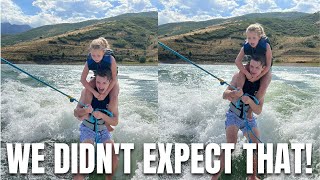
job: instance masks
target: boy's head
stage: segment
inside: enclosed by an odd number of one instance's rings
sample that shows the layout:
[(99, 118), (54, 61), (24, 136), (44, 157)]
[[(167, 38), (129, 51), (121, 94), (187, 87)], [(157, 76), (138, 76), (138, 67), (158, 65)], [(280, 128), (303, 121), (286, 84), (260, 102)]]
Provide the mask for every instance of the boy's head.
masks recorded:
[(265, 67), (266, 65), (266, 60), (264, 56), (258, 56), (255, 55), (251, 56), (251, 59), (249, 65), (250, 74), (251, 74), (253, 78), (255, 78), (259, 76)]
[(108, 41), (105, 38), (101, 37), (97, 39), (94, 39), (90, 44), (89, 50), (92, 58), (95, 62), (100, 62), (102, 59), (106, 50), (110, 48), (109, 45)]
[(257, 46), (260, 39), (265, 36), (265, 33), (263, 27), (262, 28), (261, 24), (255, 23), (257, 24), (251, 24), (246, 30), (247, 41), (248, 41), (250, 45), (254, 48)]
[(106, 69), (98, 69), (96, 72), (96, 87), (98, 92), (100, 93), (104, 93), (107, 89), (109, 86), (109, 84), (112, 79), (112, 74), (110, 69), (108, 68)]

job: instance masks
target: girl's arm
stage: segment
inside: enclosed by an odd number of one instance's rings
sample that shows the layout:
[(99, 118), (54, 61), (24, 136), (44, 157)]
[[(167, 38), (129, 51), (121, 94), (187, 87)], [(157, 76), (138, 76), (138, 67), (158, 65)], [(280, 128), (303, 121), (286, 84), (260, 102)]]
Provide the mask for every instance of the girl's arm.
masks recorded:
[(80, 81), (84, 87), (92, 93), (93, 93), (94, 96), (97, 97), (100, 95), (94, 88), (90, 86), (90, 85), (87, 81), (86, 79), (89, 72), (89, 70), (87, 62), (86, 61), (84, 68), (82, 72)]
[(266, 58), (266, 66), (259, 76), (255, 79), (257, 80), (260, 79), (262, 77), (270, 70), (272, 62), (272, 51), (270, 46), (267, 42)]
[(244, 57), (245, 56), (243, 47), (242, 47), (238, 55), (237, 56), (236, 60), (235, 58), (235, 63), (238, 68), (240, 71), (241, 72), (249, 79), (252, 79), (248, 77), (251, 77), (251, 74), (247, 71), (245, 67), (243, 66), (242, 61)]
[(117, 82), (117, 68), (116, 61), (112, 55), (111, 58), (111, 65), (112, 81), (111, 79), (110, 84), (106, 91), (103, 94), (104, 99), (110, 92), (114, 86)]

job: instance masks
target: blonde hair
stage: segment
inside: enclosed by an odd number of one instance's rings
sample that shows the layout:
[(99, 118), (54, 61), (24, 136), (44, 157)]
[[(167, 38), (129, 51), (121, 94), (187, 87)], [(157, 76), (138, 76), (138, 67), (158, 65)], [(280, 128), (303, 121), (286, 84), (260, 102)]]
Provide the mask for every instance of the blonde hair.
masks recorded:
[(252, 24), (247, 27), (246, 32), (246, 33), (249, 32), (256, 32), (258, 36), (262, 37), (266, 37), (266, 35), (264, 31), (264, 29), (261, 24), (257, 23), (253, 24)]
[(110, 47), (108, 42), (104, 37), (100, 37), (98, 38), (93, 40), (90, 44), (89, 48), (90, 52), (92, 50), (97, 50), (99, 49), (105, 51), (109, 49), (110, 49)]

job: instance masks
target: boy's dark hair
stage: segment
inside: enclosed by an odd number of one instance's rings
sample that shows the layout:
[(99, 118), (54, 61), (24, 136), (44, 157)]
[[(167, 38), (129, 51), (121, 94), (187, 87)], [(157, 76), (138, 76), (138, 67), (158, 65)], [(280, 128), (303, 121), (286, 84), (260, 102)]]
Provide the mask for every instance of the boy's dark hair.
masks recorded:
[(257, 61), (261, 63), (262, 67), (265, 66), (266, 66), (266, 60), (265, 56), (257, 55), (252, 55), (251, 58), (251, 60)]
[(108, 80), (112, 80), (112, 73), (110, 68), (99, 69), (99, 67), (96, 72), (96, 76), (105, 77), (107, 77)]

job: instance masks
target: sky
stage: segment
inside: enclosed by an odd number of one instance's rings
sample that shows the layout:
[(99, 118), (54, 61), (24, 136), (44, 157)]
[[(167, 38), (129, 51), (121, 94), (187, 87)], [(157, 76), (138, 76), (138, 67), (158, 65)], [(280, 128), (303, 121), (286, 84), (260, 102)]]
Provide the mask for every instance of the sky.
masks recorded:
[(313, 13), (319, 11), (320, 7), (320, 0), (106, 0), (20, 0), (1, 0), (1, 22), (8, 22), (12, 24), (27, 24), (32, 27), (36, 27), (53, 24), (64, 23), (73, 23), (93, 19), (98, 19), (111, 17), (127, 13), (134, 13), (150, 11), (158, 11), (158, 24), (163, 24), (175, 22), (192, 21), (202, 21), (217, 18), (227, 18), (252, 13), (277, 12), (300, 11), (298, 12)]

